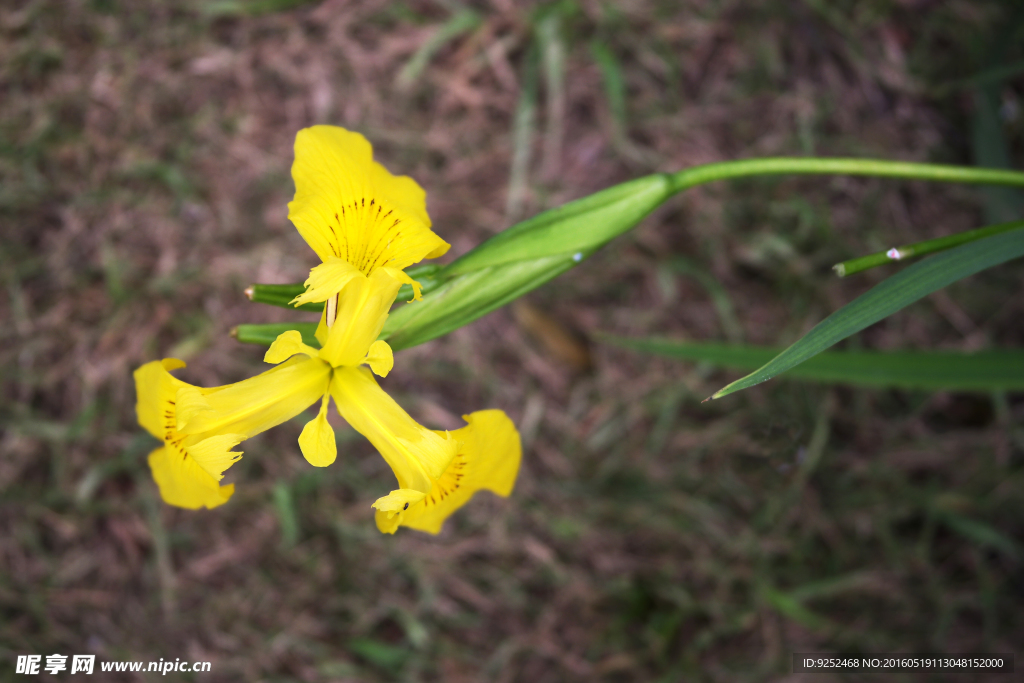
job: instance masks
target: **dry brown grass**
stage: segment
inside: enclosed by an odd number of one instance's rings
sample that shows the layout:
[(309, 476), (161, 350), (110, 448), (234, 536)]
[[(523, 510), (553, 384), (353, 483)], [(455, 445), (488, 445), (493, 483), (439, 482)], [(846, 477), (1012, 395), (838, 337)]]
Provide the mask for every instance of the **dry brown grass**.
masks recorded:
[[(400, 354), (385, 387), (416, 417), (438, 428), (458, 426), (462, 412), (501, 407), (518, 423), (526, 446), (521, 481), (509, 502), (481, 494), (436, 538), (409, 532), (381, 537), (368, 504), (391, 485), (390, 473), (368, 444), (337, 420), (341, 458), (328, 470), (308, 468), (295, 443), (301, 425), (290, 423), (247, 443), (246, 456), (229, 474), (239, 490), (228, 506), (196, 514), (160, 504), (144, 462), (151, 443), (134, 422), (132, 369), (166, 355), (188, 360), (184, 380), (209, 385), (235, 381), (258, 371), (262, 350), (238, 345), (226, 333), (237, 323), (294, 319), (296, 314), (247, 303), (245, 284), (301, 281), (316, 259), (286, 220), (292, 140), (300, 127), (327, 122), (362, 131), (388, 168), (414, 176), (425, 188), (436, 229), (459, 254), (506, 226), (514, 116), (538, 8), (501, 0), (478, 6), (480, 25), (443, 47), (407, 88), (395, 82), (404, 64), (450, 14), (444, 3), (326, 2), (255, 16), (205, 16), (193, 5), (141, 0), (32, 1), (0, 7), (0, 265), (7, 296), (0, 298), (3, 437), (0, 445), (0, 675), (7, 677), (17, 653), (96, 653), (100, 660), (212, 660), (204, 681), (366, 680), (525, 681), (768, 680), (788, 673), (790, 651), (844, 649), (873, 651), (1012, 651), (1023, 635), (1020, 558), (962, 519), (1010, 540), (1023, 534), (1022, 397), (875, 392), (777, 382), (716, 403), (699, 404), (727, 375), (591, 344), (592, 369), (566, 361), (545, 338), (601, 331), (786, 343), (884, 274), (836, 282), (827, 267), (843, 257), (981, 225), (977, 193), (968, 189), (847, 179), (768, 180), (692, 190), (585, 264), (528, 297), (533, 316), (500, 311), (441, 339)], [(998, 5), (969, 2), (815, 3), (687, 0), (681, 3), (568, 3), (562, 23), (566, 64), (564, 93), (540, 92), (523, 216), (649, 171), (754, 155), (818, 153), (969, 162), (968, 95), (931, 96), (931, 84), (971, 74), (970, 39), (999, 27)], [(1024, 342), (1024, 279), (1012, 264), (943, 293), (865, 332), (860, 343), (876, 348), (1019, 346)], [(628, 97), (625, 137), (618, 136), (589, 40), (601, 40), (619, 59)], [(730, 329), (699, 280), (674, 274), (670, 262), (680, 256), (711, 273), (730, 298), (737, 323)], [(1019, 166), (1023, 127), (1006, 123)], [(1020, 78), (1006, 85), (1006, 98), (1020, 102)], [(796, 474), (817, 453), (817, 470)]]

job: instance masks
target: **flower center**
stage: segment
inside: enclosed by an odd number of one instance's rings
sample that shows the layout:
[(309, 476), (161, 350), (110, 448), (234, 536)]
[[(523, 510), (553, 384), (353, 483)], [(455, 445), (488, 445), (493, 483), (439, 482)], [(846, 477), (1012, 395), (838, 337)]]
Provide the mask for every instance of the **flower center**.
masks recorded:
[(387, 265), (393, 258), (385, 257), (395, 239), (401, 238), (401, 219), (393, 217), (394, 209), (387, 209), (373, 197), (368, 200), (364, 197), (340, 208), (340, 213), (334, 213), (335, 225), (328, 225), (334, 239), (330, 241), (334, 255), (353, 264), (367, 276), (376, 268)]

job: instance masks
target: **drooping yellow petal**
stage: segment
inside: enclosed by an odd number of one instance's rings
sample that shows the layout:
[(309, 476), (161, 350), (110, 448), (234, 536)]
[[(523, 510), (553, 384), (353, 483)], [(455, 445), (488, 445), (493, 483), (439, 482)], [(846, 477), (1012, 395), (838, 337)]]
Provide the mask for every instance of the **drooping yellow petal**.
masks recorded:
[(372, 371), (380, 377), (386, 377), (393, 367), (394, 363), (393, 351), (389, 345), (383, 340), (376, 340), (371, 346), (366, 356), (363, 360), (363, 363), (369, 365)]
[(509, 496), (516, 480), (521, 458), (521, 446), (518, 433), (510, 419), (500, 409), (475, 412), (463, 417), (469, 425), (450, 434), (461, 443), (458, 453), (426, 496), (420, 501), (398, 511), (388, 508), (377, 508), (376, 521), (379, 529), (385, 533), (394, 533), (398, 526), (404, 526), (434, 534), (439, 533), (446, 519), (469, 500), (477, 490), (488, 489), (501, 496)]
[(303, 354), (315, 358), (319, 357), (319, 350), (309, 346), (303, 343), (301, 333), (296, 330), (288, 330), (278, 336), (269, 348), (264, 357), (266, 363), (279, 364), (297, 354)]
[(168, 371), (185, 367), (185, 362), (172, 358), (149, 362), (140, 367), (133, 373), (137, 395), (136, 413), (139, 424), (155, 437), (163, 440), (166, 434), (165, 425), (167, 411), (173, 409), (176, 394), (179, 388), (186, 386), (186, 383), (170, 375)]
[(214, 508), (228, 501), (234, 492), (234, 484), (223, 486), (191, 458), (183, 457), (171, 448), (160, 447), (149, 454), (148, 463), (163, 500), (167, 504), (189, 509)]
[(295, 157), (292, 173), (296, 188), (295, 197), (289, 205), (289, 216), (302, 236), (324, 262), (335, 256), (349, 262), (368, 275), (380, 265), (403, 269), (426, 257), (433, 258), (446, 252), (449, 245), (431, 231), (425, 205), (425, 193), (415, 181), (405, 176), (395, 177), (372, 158), (372, 147), (362, 135), (334, 126), (315, 126), (298, 131), (295, 143)]
[(306, 303), (327, 301), (336, 294), (342, 291), (353, 278), (365, 276), (360, 270), (346, 260), (333, 256), (320, 265), (311, 269), (309, 278), (304, 283), (306, 291), (291, 302), (295, 306)]
[(326, 342), (320, 352), (320, 357), (335, 367), (346, 366), (356, 366), (362, 363), (370, 347), (377, 338), (388, 316), (388, 312), (396, 296), (401, 283), (383, 269), (379, 269), (367, 278), (354, 278), (340, 294), (335, 322), (328, 332)]
[(315, 467), (325, 467), (333, 463), (337, 456), (337, 446), (334, 432), (327, 420), (327, 409), (329, 404), (330, 394), (325, 394), (317, 416), (305, 425), (298, 440), (301, 451), (308, 462)]
[(419, 425), (389, 396), (379, 387), (368, 369), (362, 368), (343, 367), (334, 369), (330, 390), (340, 414), (357, 431), (367, 438), (378, 450), (395, 473), (400, 488), (429, 492), (437, 479), (446, 469), (456, 454), (458, 442), (446, 434), (433, 432)]
[(187, 385), (177, 390), (177, 429), (184, 434), (206, 433), (215, 434), (236, 433), (249, 437), (276, 426), (301, 413), (326, 392), (331, 371), (330, 366), (319, 359), (305, 356), (297, 356), (261, 374), (240, 382), (211, 389), (201, 389)]
[(145, 364), (134, 373), (138, 398), (137, 407), (139, 422), (151, 433), (164, 442), (164, 447), (154, 450), (149, 457), (150, 468), (161, 492), (161, 496), (168, 504), (194, 509), (201, 507), (215, 507), (226, 501), (233, 493), (234, 485), (222, 487), (218, 484), (225, 470), (242, 456), (230, 450), (245, 438), (242, 434), (207, 435), (184, 435), (176, 430), (176, 392), (186, 388), (199, 390), (170, 375), (168, 370), (184, 367), (184, 363), (176, 359), (165, 359)]
[(232, 451), (233, 448), (244, 440), (244, 436), (236, 434), (212, 435), (193, 444), (188, 442), (192, 439), (185, 439), (183, 447), (187, 453), (200, 467), (217, 481), (221, 480), (225, 471), (242, 457), (242, 453)]

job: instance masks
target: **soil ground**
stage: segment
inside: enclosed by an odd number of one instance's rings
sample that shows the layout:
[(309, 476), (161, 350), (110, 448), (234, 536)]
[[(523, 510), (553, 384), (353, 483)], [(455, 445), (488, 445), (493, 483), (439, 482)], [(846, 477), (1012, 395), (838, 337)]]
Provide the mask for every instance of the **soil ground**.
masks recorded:
[[(301, 127), (326, 122), (363, 132), (386, 167), (423, 184), (436, 231), (453, 245), (448, 261), (521, 218), (645, 173), (756, 155), (818, 155), (1024, 166), (1024, 38), (1017, 4), (966, 0), (708, 0), (558, 3), (333, 1), (8, 0), (0, 6), (0, 381), (0, 678), (11, 681), (17, 654), (96, 654), (100, 660), (210, 660), (213, 671), (182, 679), (200, 681), (792, 681), (791, 652), (1012, 652), (1024, 639), (1024, 396), (856, 389), (779, 379), (723, 400), (699, 403), (738, 373), (632, 353), (600, 343), (595, 332), (784, 345), (893, 271), (884, 268), (840, 281), (829, 268), (839, 260), (1020, 215), (1018, 196), (963, 187), (845, 178), (779, 178), (705, 186), (680, 196), (574, 270), (510, 306), (436, 341), (400, 353), (384, 387), (419, 421), (438, 429), (460, 427), (459, 415), (488, 407), (507, 410), (524, 437), (524, 464), (511, 499), (480, 494), (435, 537), (404, 530), (391, 537), (377, 533), (369, 505), (394, 483), (380, 456), (334, 415), (340, 457), (329, 469), (310, 468), (295, 443), (306, 415), (245, 443), (245, 458), (228, 472), (237, 494), (216, 511), (189, 512), (162, 504), (144, 461), (154, 442), (135, 422), (132, 369), (161, 356), (184, 358), (183, 380), (212, 387), (264, 370), (261, 349), (229, 338), (233, 325), (311, 317), (246, 301), (246, 284), (301, 282), (317, 259), (287, 220), (293, 136)], [(1024, 270), (1012, 262), (939, 292), (857, 336), (845, 348), (967, 350), (1024, 346)]]

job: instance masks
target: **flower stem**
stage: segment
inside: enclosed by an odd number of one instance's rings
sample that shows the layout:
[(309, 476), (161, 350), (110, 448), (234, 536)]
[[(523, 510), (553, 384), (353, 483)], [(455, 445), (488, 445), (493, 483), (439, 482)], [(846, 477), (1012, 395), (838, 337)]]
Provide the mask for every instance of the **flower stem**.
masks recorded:
[(762, 175), (795, 174), (825, 174), (854, 175), (977, 184), (996, 185), (1024, 186), (1024, 172), (1010, 170), (954, 166), (939, 164), (848, 158), (774, 157), (711, 163), (687, 169), (668, 175), (674, 191), (678, 192), (706, 182)]
[(881, 265), (913, 257), (934, 253), (997, 234), (1014, 230), (1024, 229), (1024, 221), (1014, 221), (963, 232), (935, 239), (920, 242), (849, 260), (837, 264), (832, 267), (841, 278)]

